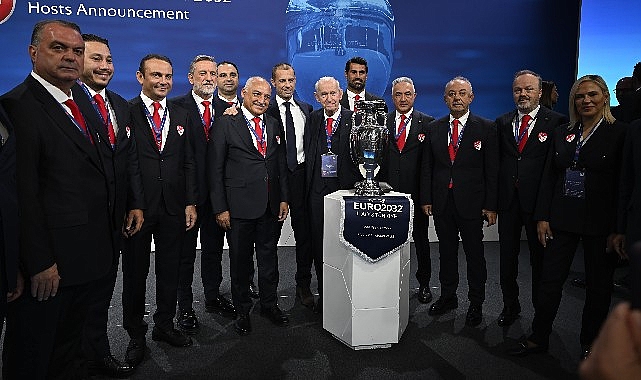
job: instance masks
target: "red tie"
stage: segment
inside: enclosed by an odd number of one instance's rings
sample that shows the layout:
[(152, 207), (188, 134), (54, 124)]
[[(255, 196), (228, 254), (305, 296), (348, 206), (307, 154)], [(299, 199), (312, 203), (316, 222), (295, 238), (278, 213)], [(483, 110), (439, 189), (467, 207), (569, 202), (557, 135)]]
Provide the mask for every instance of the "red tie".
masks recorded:
[(326, 131), (328, 137), (332, 136), (333, 122), (333, 118), (327, 118), (327, 122)]
[(235, 105), (235, 102), (232, 102), (228, 101), (228, 103), (227, 101), (228, 105), (232, 106)]
[(403, 149), (406, 141), (406, 128), (403, 128), (407, 119), (405, 115), (401, 114), (401, 119), (399, 123), (397, 133), (398, 137), (397, 142), (397, 146), (399, 150), (401, 153)]
[(354, 111), (357, 111), (356, 102), (360, 100), (360, 96), (357, 94), (356, 96), (355, 94), (354, 101)]
[(452, 123), (453, 123), (452, 133), (451, 140), (450, 144), (448, 148), (450, 159), (453, 162), (455, 158), (456, 154), (459, 134), (458, 125), (459, 127), (459, 121), (458, 119), (454, 119)]
[(81, 113), (76, 103), (72, 99), (68, 99), (63, 103), (71, 110), (72, 118), (76, 121), (77, 125), (81, 128), (84, 135), (93, 145), (93, 140), (87, 128), (84, 118)]
[(519, 138), (522, 134), (523, 136), (519, 142), (518, 146), (518, 150), (520, 154), (523, 150), (528, 138), (528, 135), (526, 131), (528, 127), (531, 116), (527, 114), (523, 116), (519, 130), (518, 135)]
[(262, 154), (261, 155), (265, 156), (266, 152), (266, 149), (265, 142), (263, 139), (263, 133), (261, 128), (260, 127), (260, 123), (261, 119), (258, 117), (256, 117), (252, 119), (255, 125), (255, 130), (257, 138), (256, 140), (258, 152)]
[(115, 137), (115, 133), (112, 122), (108, 116), (108, 113), (105, 102), (102, 96), (98, 93), (94, 95), (94, 99), (96, 102), (103, 119), (103, 121), (107, 127), (108, 137), (109, 137), (109, 141), (113, 149), (115, 145), (116, 138)]
[(160, 128), (161, 126), (161, 122), (159, 112), (159, 110), (161, 106), (159, 102), (153, 102), (154, 111), (153, 114), (153, 120), (156, 128)]
[(202, 103), (204, 107), (203, 117), (204, 125), (204, 131), (206, 139), (206, 141), (209, 141), (209, 136), (211, 124), (211, 119), (210, 102), (208, 101), (203, 101)]

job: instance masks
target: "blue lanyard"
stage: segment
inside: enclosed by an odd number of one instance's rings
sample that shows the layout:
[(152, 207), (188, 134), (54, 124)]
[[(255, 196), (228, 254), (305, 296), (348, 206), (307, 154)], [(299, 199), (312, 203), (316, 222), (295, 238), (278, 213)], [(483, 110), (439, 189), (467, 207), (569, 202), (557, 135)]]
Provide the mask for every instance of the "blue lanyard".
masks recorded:
[[(104, 124), (108, 131), (109, 125), (112, 123), (108, 105), (108, 101), (106, 97), (104, 97), (106, 112), (107, 116), (107, 120), (105, 120), (93, 96), (91, 96), (90, 92), (86, 84), (78, 80), (76, 81), (81, 87), (84, 91), (88, 97), (95, 111)], [(110, 144), (113, 149), (115, 144)]]
[(261, 118), (261, 123), (259, 123), (259, 127), (261, 131), (261, 135), (260, 139), (258, 135), (256, 132), (254, 127), (251, 122), (247, 119), (245, 115), (243, 113), (243, 116), (245, 119), (248, 127), (256, 139), (257, 143), (261, 146), (261, 149), (264, 149), (265, 139), (265, 129), (264, 122)]
[(161, 122), (160, 127), (156, 127), (153, 117), (149, 111), (147, 106), (143, 104), (143, 108), (152, 128), (154, 135), (159, 151), (161, 151), (162, 145), (162, 133), (166, 119), (167, 113), (167, 107), (164, 108), (163, 115)]
[[(462, 140), (465, 127), (465, 125), (461, 123), (460, 124), (460, 119), (459, 121), (460, 125), (460, 129), (458, 138), (456, 146), (454, 146), (454, 152), (457, 152), (458, 149)], [(453, 129), (454, 128), (450, 127), (448, 133), (449, 140), (449, 144), (448, 145), (452, 142)]]
[(520, 135), (519, 133), (520, 125), (518, 116), (518, 112), (517, 114), (514, 123), (514, 133), (516, 145), (518, 146), (527, 133), (530, 125), (534, 122), (535, 122), (537, 116), (531, 119), (528, 123), (528, 127), (524, 129), (524, 130)]
[(588, 135), (585, 139), (582, 138), (583, 126), (581, 122), (578, 127), (577, 138), (578, 139), (577, 144), (575, 149), (574, 162), (575, 163), (577, 162), (579, 157), (580, 151), (582, 147), (588, 139), (589, 139), (599, 126), (603, 120), (602, 118), (592, 129)]
[(405, 132), (407, 125), (409, 125), (409, 124), (411, 120), (411, 115), (408, 117), (406, 117), (405, 121), (401, 128), (399, 129), (398, 133), (395, 134), (395, 140), (398, 141), (398, 140), (403, 133)]
[[(68, 110), (63, 105), (63, 103), (59, 103), (60, 105), (67, 115), (69, 117), (76, 127), (83, 135), (84, 136), (91, 141), (91, 137), (89, 134), (88, 125), (86, 130), (82, 128), (78, 122)], [(82, 114), (80, 115), (84, 117)], [(86, 121), (85, 124), (86, 126)]]
[[(334, 120), (333, 119), (332, 128), (332, 133), (330, 134), (327, 128), (327, 122), (326, 124), (327, 119), (325, 119), (325, 130), (327, 138), (327, 147), (329, 152), (331, 152), (332, 140), (333, 134), (334, 134), (339, 125), (341, 117), (340, 113), (338, 117), (338, 118)], [(337, 128), (333, 128), (336, 124)]]

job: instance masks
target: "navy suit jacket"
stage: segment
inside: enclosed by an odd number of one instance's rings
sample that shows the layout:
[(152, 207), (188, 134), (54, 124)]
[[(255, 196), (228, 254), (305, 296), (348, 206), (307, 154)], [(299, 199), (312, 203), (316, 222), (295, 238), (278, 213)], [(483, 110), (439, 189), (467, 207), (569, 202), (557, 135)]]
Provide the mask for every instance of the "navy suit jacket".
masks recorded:
[(15, 142), (14, 130), (10, 122), (1, 105), (0, 106), (0, 123), (6, 128), (9, 133), (8, 138), (0, 148), (0, 248), (1, 257), (0, 278), (0, 295), (4, 297), (0, 302), (0, 318), (4, 317), (5, 313), (6, 299), (6, 291), (15, 289), (18, 267), (18, 209), (16, 187), (16, 173)]
[(641, 146), (641, 120), (638, 120), (629, 126), (627, 135), (625, 139), (622, 163), (621, 180), (618, 207), (618, 223), (617, 232), (626, 235), (626, 244), (629, 246), (635, 242), (641, 240), (641, 150), (637, 147)]

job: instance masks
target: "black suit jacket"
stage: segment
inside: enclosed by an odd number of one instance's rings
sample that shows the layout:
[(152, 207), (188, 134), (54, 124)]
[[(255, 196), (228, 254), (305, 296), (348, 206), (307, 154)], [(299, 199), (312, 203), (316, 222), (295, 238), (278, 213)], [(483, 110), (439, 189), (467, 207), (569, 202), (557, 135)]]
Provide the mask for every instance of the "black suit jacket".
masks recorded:
[(565, 171), (572, 163), (579, 138), (577, 125), (565, 124), (558, 129), (547, 157), (534, 216), (535, 221), (549, 221), (552, 231), (556, 228), (570, 232), (589, 235), (607, 235), (616, 231), (618, 193), (623, 147), (627, 124), (617, 122), (610, 124), (604, 121), (581, 149), (578, 161), (578, 166), (585, 169), (585, 199), (564, 196)]
[[(273, 97), (270, 102), (269, 106), (266, 112), (268, 114), (277, 120), (281, 129), (285, 136), (286, 132), (285, 124), (281, 117), (280, 111), (277, 104), (276, 97)], [(296, 103), (303, 113), (305, 120), (305, 128), (302, 133), (305, 133), (307, 129), (307, 123), (309, 122), (310, 114), (313, 110), (313, 107), (309, 104), (305, 102), (292, 98), (292, 101)]]
[[(17, 184), (20, 218), (20, 261), (27, 276), (33, 276), (57, 263), (61, 286), (84, 284), (104, 276), (110, 268), (113, 260), (113, 252), (107, 177), (98, 149), (80, 132), (62, 107), (39, 82), (29, 75), (24, 82), (2, 97), (2, 103), (15, 129), (16, 144)], [(96, 142), (95, 126), (87, 119), (87, 125)]]
[(144, 111), (144, 103), (139, 96), (129, 101), (133, 127), (136, 141), (147, 210), (154, 212), (164, 205), (169, 215), (178, 215), (183, 214), (187, 205), (196, 205), (197, 199), (196, 167), (193, 150), (189, 138), (191, 124), (187, 112), (183, 109), (167, 102), (170, 123), (163, 128), (169, 128), (167, 138), (162, 153), (159, 153), (153, 133), (147, 117)]
[(208, 151), (208, 161), (211, 165), (208, 169), (208, 179), (210, 186), (210, 194), (214, 215), (229, 210), (231, 218), (248, 219), (255, 219), (264, 215), (268, 205), (273, 215), (279, 215), (280, 202), (288, 202), (287, 171), (284, 135), (275, 119), (268, 115), (263, 115), (267, 137), (266, 157), (259, 153), (254, 143), (246, 120), (241, 109), (237, 115), (224, 115), (216, 119)]
[(337, 178), (321, 178), (321, 155), (327, 152), (327, 136), (325, 127), (324, 108), (311, 112), (307, 131), (305, 132), (306, 186), (308, 194), (312, 192), (319, 194), (326, 195), (340, 189), (350, 189), (354, 187), (354, 183), (362, 178), (351, 157), (349, 141), (353, 112), (345, 108), (341, 108), (341, 115), (338, 129), (333, 130), (332, 145), (332, 150), (337, 156)]
[[(223, 100), (219, 97), (217, 92), (212, 95), (213, 101), (215, 115), (214, 116), (215, 118), (222, 116), (225, 110), (231, 106), (227, 102)], [(236, 105), (239, 109), (242, 102), (242, 101), (239, 97), (239, 104)]]
[(411, 115), (409, 133), (407, 136), (403, 151), (400, 152), (396, 143), (395, 138), (397, 127), (395, 119), (396, 111), (388, 112), (387, 119), (387, 125), (389, 133), (389, 142), (378, 175), (378, 179), (388, 183), (396, 191), (411, 194), (417, 208), (420, 200), (419, 195), (419, 187), (420, 183), (422, 158), (428, 125), (434, 118), (414, 109)]
[(641, 150), (638, 149), (641, 143), (641, 119), (630, 125), (625, 139), (622, 163), (621, 179), (618, 206), (619, 207), (617, 233), (626, 234), (626, 242), (628, 246), (641, 239)]
[(460, 141), (459, 147), (455, 160), (451, 163), (448, 151), (449, 115), (430, 123), (428, 127), (425, 149), (423, 156), (421, 183), (421, 205), (431, 204), (434, 216), (442, 213), (447, 201), (448, 193), (448, 186), (451, 177), (453, 184), (453, 195), (457, 210), (462, 217), (469, 219), (480, 218), (483, 209), (497, 211), (498, 155), (498, 140), (495, 126), (493, 122), (470, 113)]
[[(108, 137), (107, 128), (92, 102), (80, 85), (76, 84), (72, 89), (74, 98), (85, 118), (95, 125), (98, 137), (96, 145), (101, 153), (106, 175), (108, 179), (110, 212), (113, 229), (118, 235), (121, 230), (127, 210), (145, 209), (142, 177), (139, 165), (135, 134), (131, 127), (131, 118), (128, 104), (125, 99), (110, 90), (106, 90), (106, 95), (110, 104), (114, 111), (118, 130), (116, 137), (115, 150), (112, 150)], [(116, 247), (117, 252), (120, 247)]]
[[(350, 108), (349, 101), (347, 93), (347, 90), (345, 90), (342, 97), (340, 101), (341, 106), (348, 110), (352, 110)], [(377, 96), (366, 91), (365, 94), (365, 100), (385, 100), (382, 98)], [(388, 109), (387, 105), (385, 105), (385, 111), (387, 114), (388, 110)]]
[(515, 193), (516, 185), (518, 185), (520, 206), (523, 211), (530, 213), (534, 211), (537, 196), (546, 157), (549, 148), (552, 144), (555, 129), (560, 125), (569, 122), (566, 116), (541, 106), (538, 111), (534, 125), (522, 152), (519, 153), (514, 134), (514, 120), (518, 113), (517, 109), (500, 116), (496, 120), (496, 124), (499, 141), (500, 160), (499, 165), (498, 210), (506, 210), (511, 203)]
[(0, 253), (2, 253), (0, 265), (0, 294), (3, 298), (0, 301), (0, 318), (3, 318), (5, 314), (6, 298), (6, 291), (15, 290), (18, 267), (18, 211), (16, 187), (16, 174), (15, 141), (14, 130), (10, 122), (1, 105), (0, 106), (0, 122), (7, 130), (9, 134), (8, 138), (0, 148), (0, 245)]

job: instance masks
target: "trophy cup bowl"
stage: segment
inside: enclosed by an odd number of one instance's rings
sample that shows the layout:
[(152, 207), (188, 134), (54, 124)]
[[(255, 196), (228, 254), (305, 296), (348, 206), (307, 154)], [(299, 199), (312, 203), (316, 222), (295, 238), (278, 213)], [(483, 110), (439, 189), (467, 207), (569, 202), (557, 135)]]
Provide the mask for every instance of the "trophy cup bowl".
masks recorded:
[(352, 127), (350, 135), (350, 150), (353, 161), (358, 166), (363, 163), (365, 171), (365, 179), (355, 184), (355, 194), (358, 196), (379, 196), (384, 193), (378, 182), (374, 178), (375, 169), (379, 166), (388, 143), (388, 131), (386, 124), (385, 102), (382, 100), (358, 100), (355, 105), (356, 110), (352, 116)]

